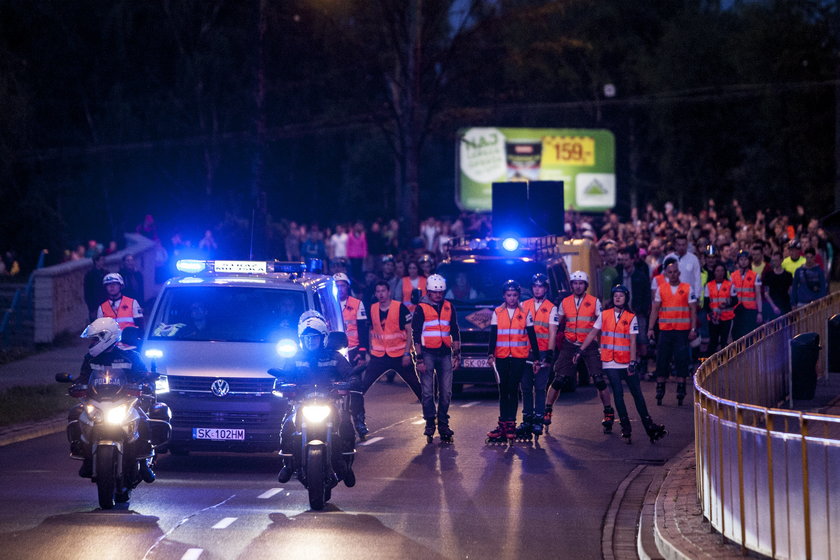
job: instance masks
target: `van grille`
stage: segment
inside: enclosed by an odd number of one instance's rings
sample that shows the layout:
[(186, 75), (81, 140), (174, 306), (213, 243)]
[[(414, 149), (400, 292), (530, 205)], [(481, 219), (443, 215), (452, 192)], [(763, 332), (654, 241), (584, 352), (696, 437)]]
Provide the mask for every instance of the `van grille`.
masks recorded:
[(280, 427), (280, 420), (278, 416), (273, 416), (269, 413), (251, 413), (235, 412), (213, 411), (179, 411), (173, 415), (173, 423), (178, 426), (206, 426), (223, 425), (227, 427), (236, 425), (247, 426), (254, 426), (272, 424), (276, 425), (279, 433)]
[[(274, 379), (236, 378), (221, 378), (227, 381), (230, 387), (230, 394), (246, 394), (271, 393), (274, 386)], [(194, 392), (211, 393), (211, 386), (214, 381), (220, 378), (209, 377), (168, 376), (168, 379), (170, 391), (185, 391)]]

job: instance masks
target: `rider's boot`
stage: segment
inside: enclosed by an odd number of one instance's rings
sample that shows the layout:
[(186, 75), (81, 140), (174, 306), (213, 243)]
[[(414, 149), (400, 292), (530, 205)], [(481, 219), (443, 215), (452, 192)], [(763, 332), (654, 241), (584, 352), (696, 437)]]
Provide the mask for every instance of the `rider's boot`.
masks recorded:
[(350, 453), (344, 453), (344, 461), (345, 463), (343, 475), (342, 477), (346, 487), (351, 487), (355, 486), (356, 482), (355, 474), (352, 468), (352, 466), (354, 459), (354, 454)]
[(151, 443), (147, 441), (142, 444), (140, 444), (137, 455), (138, 456), (140, 476), (144, 482), (151, 483), (156, 480), (156, 476), (151, 466), (154, 454)]
[(278, 482), (285, 483), (289, 481), (294, 473), (294, 463), (292, 454), (287, 454), (281, 453), (283, 464), (278, 474)]
[(358, 413), (353, 415), (353, 423), (358, 436), (361, 441), (365, 441), (367, 435), (369, 431), (366, 425), (364, 413)]

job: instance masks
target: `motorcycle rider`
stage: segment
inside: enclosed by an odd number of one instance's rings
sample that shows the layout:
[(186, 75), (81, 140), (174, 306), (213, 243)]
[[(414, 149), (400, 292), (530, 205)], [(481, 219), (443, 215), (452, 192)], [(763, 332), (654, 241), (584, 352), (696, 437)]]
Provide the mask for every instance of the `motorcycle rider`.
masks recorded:
[[(316, 312), (308, 311), (299, 316), (298, 335), (300, 342), (300, 349), (294, 357), (284, 360), (278, 369), (285, 371), (282, 381), (299, 384), (327, 384), (333, 382), (348, 382), (357, 389), (360, 385), (360, 379), (344, 356), (335, 348), (327, 347), (328, 328), (323, 317)], [(296, 460), (293, 452), (300, 436), (295, 425), (295, 415), (291, 408), (283, 422), (281, 433), (281, 455), (283, 459), (283, 465), (278, 475), (278, 481), (282, 483), (288, 482), (297, 469)], [(355, 444), (354, 429), (348, 411), (340, 410), (339, 437), (343, 451), (352, 451)], [(334, 462), (347, 487), (352, 487), (355, 483), (355, 476), (352, 469), (352, 455), (347, 455), (345, 460)]]
[[(91, 346), (85, 356), (75, 385), (87, 385), (94, 370), (115, 369), (127, 370), (127, 378), (130, 383), (139, 383), (151, 381), (148, 372), (138, 352), (129, 346), (122, 347), (118, 344), (121, 339), (122, 332), (116, 320), (110, 317), (102, 317), (95, 320), (85, 328), (80, 337), (91, 340)], [(69, 411), (67, 433), (72, 455), (84, 457), (83, 463), (79, 470), (79, 475), (89, 479), (92, 475), (92, 451), (88, 445), (81, 440), (81, 428), (79, 418), (83, 411), (83, 405), (79, 404)], [(138, 424), (139, 437), (135, 451), (135, 456), (142, 457), (153, 454), (147, 415), (141, 410), (141, 420)], [(140, 474), (144, 481), (151, 483), (156, 479), (148, 460), (140, 460)]]

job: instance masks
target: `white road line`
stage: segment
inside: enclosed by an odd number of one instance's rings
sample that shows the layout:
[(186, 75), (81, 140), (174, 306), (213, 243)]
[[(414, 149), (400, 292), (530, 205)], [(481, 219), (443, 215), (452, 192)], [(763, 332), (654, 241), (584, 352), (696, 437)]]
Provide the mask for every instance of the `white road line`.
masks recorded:
[(181, 560), (196, 560), (200, 557), (204, 550), (200, 548), (189, 548), (184, 554), (181, 558)]
[(228, 527), (238, 519), (235, 517), (226, 517), (221, 520), (211, 527), (214, 529), (224, 529)]
[(384, 439), (384, 437), (378, 436), (369, 439), (359, 444), (361, 446), (367, 446), (377, 442)]
[(471, 401), (473, 402), (466, 403), (462, 405), (459, 405), (463, 408), (467, 408), (475, 406), (481, 403), (479, 402), (481, 401)]
[(418, 420), (411, 423), (414, 425), (421, 425), (425, 424), (425, 420), (423, 419)]
[(266, 499), (270, 498), (279, 493), (283, 491), (283, 488), (273, 488), (263, 493), (258, 496), (259, 499)]

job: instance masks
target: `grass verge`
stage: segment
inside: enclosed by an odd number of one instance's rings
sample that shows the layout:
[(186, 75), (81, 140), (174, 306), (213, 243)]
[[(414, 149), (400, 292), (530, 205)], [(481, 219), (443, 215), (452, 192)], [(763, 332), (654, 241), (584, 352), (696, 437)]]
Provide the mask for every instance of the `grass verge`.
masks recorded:
[(6, 426), (24, 422), (43, 420), (67, 411), (75, 405), (77, 401), (67, 395), (67, 385), (56, 384), (44, 386), (18, 386), (0, 390), (0, 426)]

